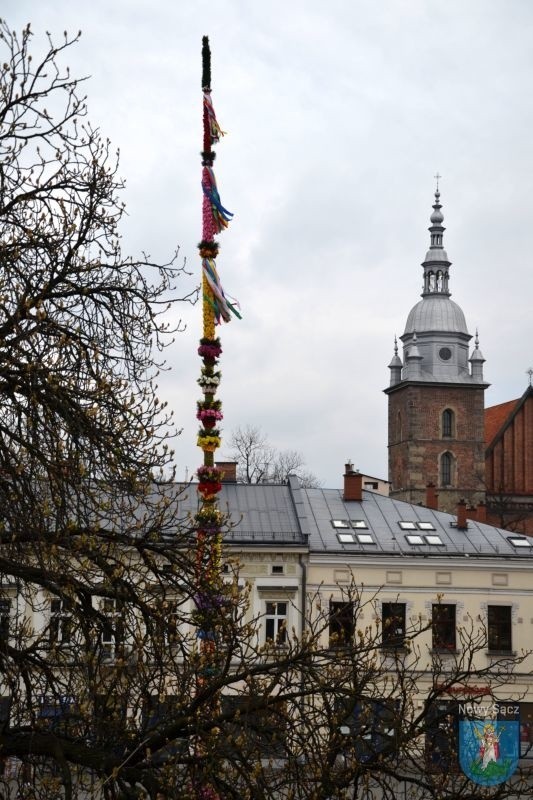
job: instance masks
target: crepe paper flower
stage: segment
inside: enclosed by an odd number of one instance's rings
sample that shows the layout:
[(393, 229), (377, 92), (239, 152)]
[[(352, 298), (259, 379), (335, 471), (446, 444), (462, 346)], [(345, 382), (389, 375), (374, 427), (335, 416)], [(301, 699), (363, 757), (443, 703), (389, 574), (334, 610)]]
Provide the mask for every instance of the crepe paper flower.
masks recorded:
[(211, 409), (220, 411), (222, 407), (222, 403), (221, 400), (212, 398), (207, 399), (197, 400), (197, 410), (207, 409)]
[(198, 410), (196, 415), (197, 419), (202, 420), (205, 425), (206, 420), (213, 420), (216, 424), (216, 421), (224, 419), (222, 412), (217, 409), (211, 408), (203, 408)]
[(210, 538), (219, 534), (220, 532), (220, 526), (216, 525), (215, 526), (203, 525), (201, 531), (205, 536)]
[(214, 370), (212, 365), (203, 365), (201, 369), (201, 376), (212, 378), (216, 378), (219, 382), (221, 378), (221, 370)]
[(210, 435), (200, 434), (197, 439), (197, 443), (199, 447), (203, 450), (207, 452), (213, 452), (220, 447), (221, 441), (220, 437), (216, 435)]
[(200, 466), (197, 470), (197, 475), (200, 481), (212, 481), (217, 482), (221, 481), (224, 474), (223, 470), (213, 466)]
[(206, 394), (214, 394), (216, 390), (220, 383), (220, 376), (214, 375), (202, 375), (197, 381), (197, 382)]
[(210, 498), (214, 498), (217, 493), (221, 491), (222, 487), (222, 483), (210, 482), (202, 482), (198, 484), (198, 491), (206, 497), (206, 499)]
[(210, 592), (203, 592), (196, 594), (193, 599), (198, 610), (212, 610), (221, 608), (227, 604), (227, 599), (223, 594)]
[(198, 353), (201, 357), (208, 358), (213, 360), (218, 358), (222, 352), (222, 347), (211, 344), (201, 344), (198, 348)]
[(210, 428), (207, 432), (204, 428), (200, 428), (198, 431), (198, 435), (201, 436), (205, 435), (212, 436), (220, 436), (220, 430), (216, 428)]
[(207, 532), (206, 527), (220, 527), (223, 521), (223, 515), (218, 509), (212, 508), (206, 508), (204, 507), (199, 510), (195, 516), (196, 521), (201, 529), (205, 532)]
[(203, 258), (217, 258), (219, 251), (219, 242), (212, 240), (203, 240), (198, 243), (199, 254)]

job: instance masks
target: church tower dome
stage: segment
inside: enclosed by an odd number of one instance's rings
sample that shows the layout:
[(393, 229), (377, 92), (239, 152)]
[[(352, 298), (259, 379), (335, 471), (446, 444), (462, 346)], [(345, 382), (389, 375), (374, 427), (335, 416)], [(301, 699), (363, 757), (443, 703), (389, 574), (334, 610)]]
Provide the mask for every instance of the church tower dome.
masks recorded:
[(470, 356), (469, 349), (471, 338), (463, 311), (450, 297), (450, 262), (444, 246), (444, 217), (437, 183), (429, 227), (430, 243), (423, 263), (423, 287), (421, 297), (408, 314), (404, 332), (400, 337), (403, 347), (403, 360), (398, 355), (397, 348), (390, 364), (391, 382), (385, 391), (389, 398), (389, 478), (392, 495), (413, 503), (425, 502), (426, 485), (431, 482), (439, 487), (440, 510), (454, 511), (458, 500), (464, 498), (474, 504), (484, 499), (483, 485), (484, 467), (484, 391), (487, 386), (483, 376), (484, 359), (479, 348), (479, 339), (476, 332), (475, 346)]
[(483, 375), (476, 371), (475, 377), (469, 368), (469, 343), (472, 338), (468, 331), (464, 314), (459, 305), (450, 299), (450, 262), (443, 244), (444, 228), (443, 224), (444, 218), (440, 201), (440, 193), (437, 188), (430, 221), (430, 246), (422, 263), (423, 273), (423, 284), (422, 299), (409, 312), (404, 332), (401, 338), (404, 349), (404, 362), (407, 354), (411, 349), (415, 336), (421, 357), (421, 379), (426, 380), (444, 382), (450, 381), (483, 382)]

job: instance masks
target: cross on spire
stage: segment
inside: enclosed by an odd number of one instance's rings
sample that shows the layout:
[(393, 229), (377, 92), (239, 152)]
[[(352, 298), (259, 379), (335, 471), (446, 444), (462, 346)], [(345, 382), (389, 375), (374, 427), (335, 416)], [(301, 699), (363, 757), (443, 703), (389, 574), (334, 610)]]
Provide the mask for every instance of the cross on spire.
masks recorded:
[(440, 191), (439, 190), (439, 180), (443, 177), (437, 172), (434, 176), (434, 177), (436, 180), (436, 192)]
[(530, 388), (532, 386), (533, 372), (533, 368), (530, 367), (527, 371), (526, 369), (526, 374), (528, 374), (529, 378), (529, 384)]

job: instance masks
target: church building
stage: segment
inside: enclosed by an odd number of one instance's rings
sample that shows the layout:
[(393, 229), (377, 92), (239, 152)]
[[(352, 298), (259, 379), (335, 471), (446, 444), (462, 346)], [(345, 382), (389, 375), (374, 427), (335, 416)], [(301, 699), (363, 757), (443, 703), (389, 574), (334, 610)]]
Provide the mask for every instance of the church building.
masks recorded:
[(485, 463), (484, 392), (488, 385), (483, 378), (483, 357), (476, 332), (473, 350), (469, 350), (471, 338), (463, 312), (459, 305), (450, 299), (450, 263), (443, 243), (444, 227), (438, 185), (430, 221), (430, 245), (423, 263), (423, 285), (422, 298), (410, 311), (401, 340), (403, 347), (403, 361), (398, 352), (397, 341), (390, 366), (390, 384), (385, 391), (388, 396), (388, 437), (390, 493), (392, 497), (416, 504), (427, 504), (427, 484), (432, 484), (438, 497), (438, 509), (454, 513), (461, 498), (474, 508), (485, 499)]

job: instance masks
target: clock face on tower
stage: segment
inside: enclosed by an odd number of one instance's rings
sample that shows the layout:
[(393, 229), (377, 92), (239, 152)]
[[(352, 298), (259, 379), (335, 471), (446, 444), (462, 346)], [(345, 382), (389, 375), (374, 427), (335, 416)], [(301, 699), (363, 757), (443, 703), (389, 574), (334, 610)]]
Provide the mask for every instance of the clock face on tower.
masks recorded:
[(452, 355), (452, 351), (447, 347), (441, 347), (439, 351), (439, 357), (444, 361), (446, 361), (450, 359)]

